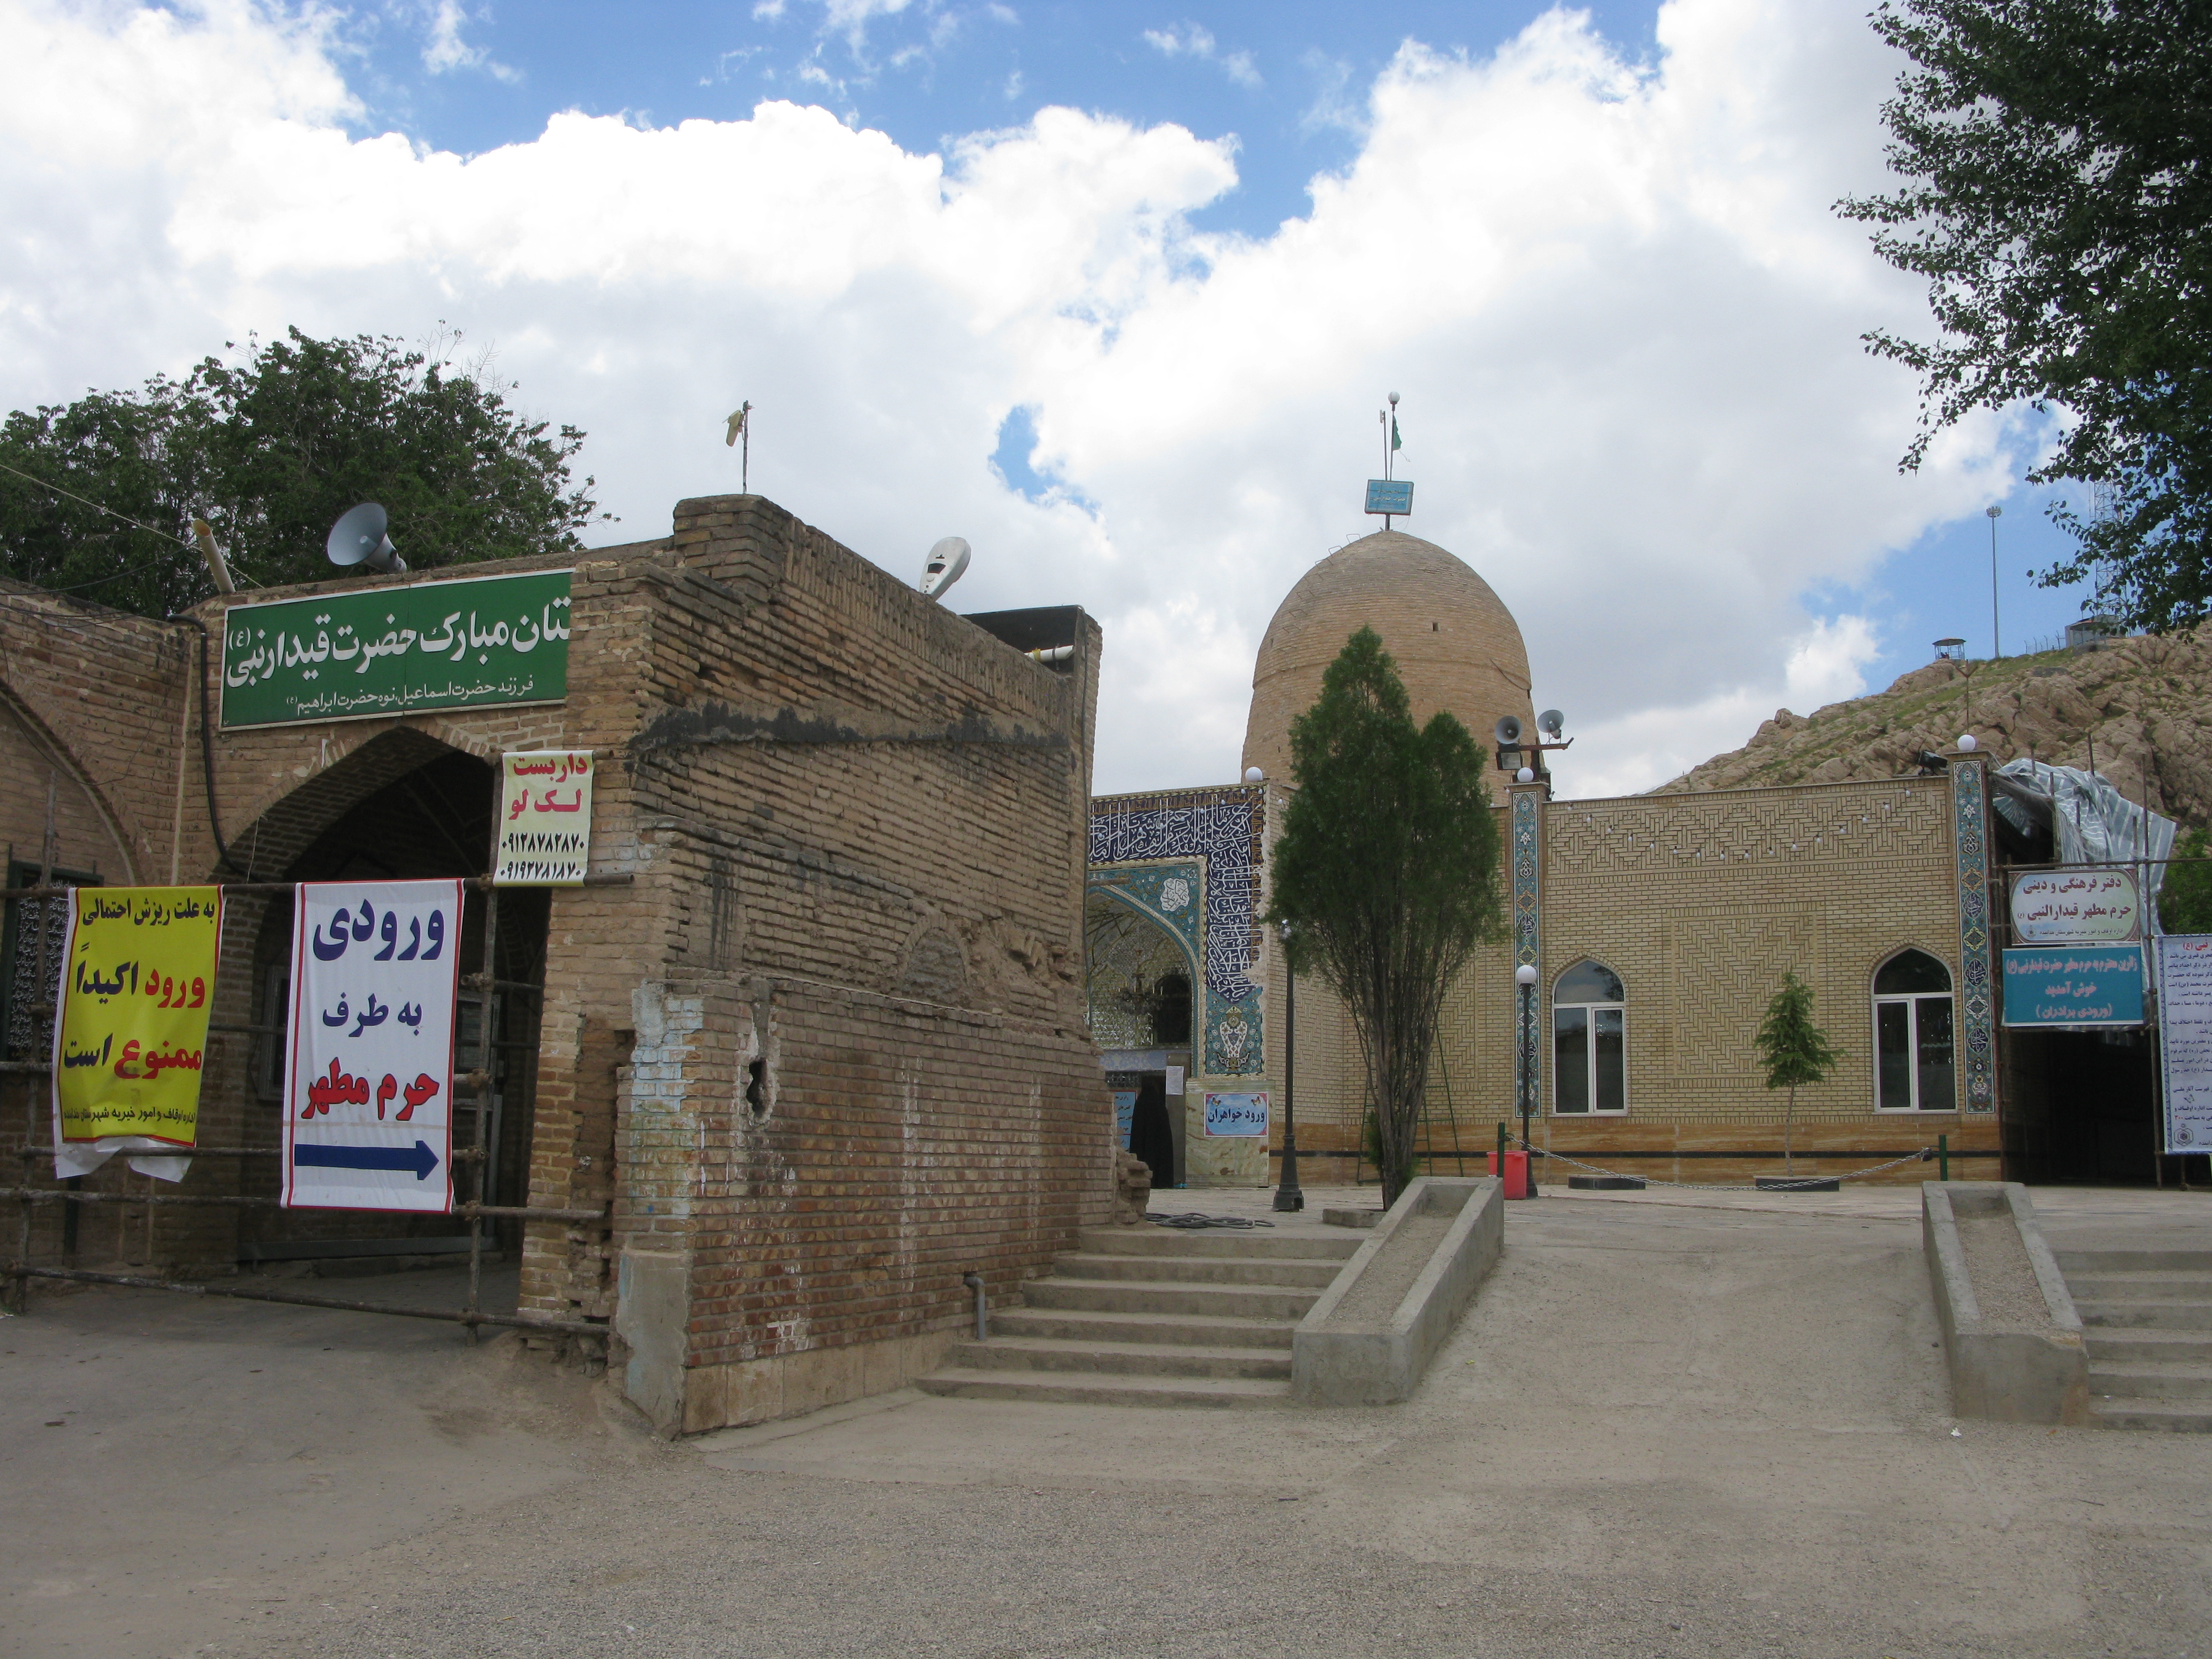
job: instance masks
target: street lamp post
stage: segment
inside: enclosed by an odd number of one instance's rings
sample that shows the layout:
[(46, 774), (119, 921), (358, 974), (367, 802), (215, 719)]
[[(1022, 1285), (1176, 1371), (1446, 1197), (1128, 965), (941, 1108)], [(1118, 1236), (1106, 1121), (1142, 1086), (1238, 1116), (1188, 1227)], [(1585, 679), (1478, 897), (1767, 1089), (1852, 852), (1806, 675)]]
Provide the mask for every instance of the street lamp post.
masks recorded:
[(1284, 1129), (1281, 1153), (1282, 1165), (1279, 1185), (1272, 1202), (1275, 1212), (1301, 1212), (1305, 1205), (1299, 1178), (1294, 1117), (1295, 978), (1289, 963), (1287, 945), (1291, 933), (1291, 924), (1285, 921), (1280, 926), (1280, 938), (1285, 948), (1283, 957), (1285, 1000), (1285, 1065), (1283, 1079)]
[[(1521, 1003), (1521, 1048), (1518, 1086), (1518, 1107), (1522, 1121), (1521, 1139), (1524, 1158), (1534, 1158), (1530, 1140), (1532, 1118), (1535, 1102), (1535, 1032), (1534, 994), (1539, 974), (1534, 964), (1523, 963), (1516, 968), (1515, 976)], [(1528, 1190), (1534, 1192), (1533, 1169), (1528, 1177)]]
[(1991, 538), (1993, 658), (2002, 658), (2001, 632), (1999, 627), (1997, 535), (1996, 521), (2002, 514), (2002, 506), (1992, 505), (1984, 509), (1990, 524)]

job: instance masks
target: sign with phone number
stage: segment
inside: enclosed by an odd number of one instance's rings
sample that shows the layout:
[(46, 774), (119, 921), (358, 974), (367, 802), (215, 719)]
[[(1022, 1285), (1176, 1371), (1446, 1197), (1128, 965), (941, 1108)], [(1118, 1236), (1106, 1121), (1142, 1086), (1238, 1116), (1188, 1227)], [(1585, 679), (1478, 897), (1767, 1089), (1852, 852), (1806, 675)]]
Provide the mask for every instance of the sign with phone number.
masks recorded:
[(1206, 1093), (1205, 1099), (1205, 1133), (1207, 1136), (1263, 1138), (1267, 1134), (1270, 1107), (1267, 1093)]

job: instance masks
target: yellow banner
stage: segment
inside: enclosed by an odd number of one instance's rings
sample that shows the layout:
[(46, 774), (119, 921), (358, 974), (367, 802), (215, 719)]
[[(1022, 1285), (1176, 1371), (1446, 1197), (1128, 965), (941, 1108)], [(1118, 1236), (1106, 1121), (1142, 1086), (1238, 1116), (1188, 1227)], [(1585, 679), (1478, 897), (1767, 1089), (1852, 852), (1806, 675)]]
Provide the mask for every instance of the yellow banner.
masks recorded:
[(186, 1147), (196, 1144), (199, 1093), (221, 933), (221, 890), (210, 886), (183, 888), (73, 888), (52, 1066), (58, 1138), (69, 1143), (135, 1134)]

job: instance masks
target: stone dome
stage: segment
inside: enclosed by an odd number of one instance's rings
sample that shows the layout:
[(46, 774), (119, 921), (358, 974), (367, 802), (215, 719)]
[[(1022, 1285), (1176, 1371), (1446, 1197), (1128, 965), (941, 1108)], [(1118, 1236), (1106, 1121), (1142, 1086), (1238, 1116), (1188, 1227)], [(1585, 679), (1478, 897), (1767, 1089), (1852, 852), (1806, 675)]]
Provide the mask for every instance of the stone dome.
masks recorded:
[(1453, 712), (1486, 749), (1496, 719), (1512, 713), (1534, 733), (1530, 674), (1523, 640), (1511, 614), (1481, 576), (1451, 553), (1431, 543), (1394, 530), (1357, 539), (1316, 564), (1302, 577), (1276, 611), (1257, 654), (1242, 766), (1261, 766), (1269, 780), (1290, 781), (1289, 724), (1318, 699), (1324, 672), (1361, 625), (1372, 625), (1398, 665), (1418, 724), (1441, 709)]

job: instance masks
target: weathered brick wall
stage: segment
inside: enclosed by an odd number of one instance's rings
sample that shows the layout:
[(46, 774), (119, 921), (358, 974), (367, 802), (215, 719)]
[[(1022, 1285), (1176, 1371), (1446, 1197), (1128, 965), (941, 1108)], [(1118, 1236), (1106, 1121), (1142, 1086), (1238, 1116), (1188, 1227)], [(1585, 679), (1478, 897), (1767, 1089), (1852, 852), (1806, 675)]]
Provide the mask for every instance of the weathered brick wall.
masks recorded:
[[(682, 1422), (696, 1427), (893, 1384), (927, 1363), (965, 1310), (960, 1273), (979, 1269), (1003, 1297), (1109, 1206), (1111, 1109), (1084, 1024), (1079, 979), (1084, 841), (1099, 635), (1083, 619), (1072, 673), (1046, 670), (757, 497), (683, 502), (672, 539), (447, 575), (573, 564), (569, 693), (564, 704), (215, 732), (216, 794), (233, 864), (260, 879), (281, 878), (333, 827), (396, 780), (455, 751), (493, 764), (504, 749), (575, 746), (597, 752), (592, 871), (628, 884), (555, 890), (548, 910), (529, 1196), (548, 1207), (612, 1206), (608, 1225), (532, 1224), (524, 1241), (525, 1307), (611, 1318), (623, 1252), (683, 1261)], [(106, 750), (86, 714), (54, 744), (122, 805), (85, 823), (113, 823), (119, 845), (202, 880), (219, 864), (198, 772), (197, 639), (184, 628), (116, 623), (148, 684)], [(9, 690), (28, 662), (40, 722), (93, 708), (121, 676), (35, 615), (7, 635)], [(238, 894), (228, 915), (215, 1020), (250, 1026), (264, 1014), (254, 964), (270, 951), (270, 897)], [(204, 1083), (204, 1139), (275, 1136), (248, 1070), (250, 1037), (221, 1036)], [(159, 1231), (167, 1259), (212, 1267), (234, 1250), (234, 1212), (164, 1211)], [(186, 1192), (239, 1191), (236, 1164), (201, 1159)], [(744, 1097), (753, 1059), (763, 1061), (759, 1111)], [(176, 779), (188, 760), (180, 838)], [(201, 607), (213, 628), (231, 600)]]

